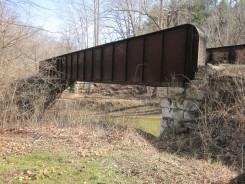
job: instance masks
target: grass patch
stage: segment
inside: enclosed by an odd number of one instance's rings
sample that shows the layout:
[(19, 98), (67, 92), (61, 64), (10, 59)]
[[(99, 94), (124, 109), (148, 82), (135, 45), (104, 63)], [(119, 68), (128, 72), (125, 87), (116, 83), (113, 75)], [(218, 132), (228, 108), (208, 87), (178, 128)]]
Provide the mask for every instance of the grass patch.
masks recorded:
[[(105, 183), (134, 183), (138, 184), (143, 183), (227, 183), (238, 174), (220, 164), (212, 164), (206, 161), (182, 157), (177, 155), (160, 152), (139, 134), (132, 129), (128, 128), (125, 129), (120, 126), (103, 126), (99, 128), (90, 125), (80, 128), (74, 128), (64, 129), (45, 127), (34, 130), (3, 131), (0, 137), (0, 145), (2, 149), (0, 151), (0, 166), (0, 183), (76, 183), (88, 184)], [(33, 134), (40, 133), (43, 137), (33, 143)], [(146, 123), (149, 122), (147, 118)]]
[[(70, 156), (69, 154), (62, 152), (55, 153), (47, 152), (33, 154), (21, 156), (10, 156), (6, 158), (0, 158), (0, 183), (58, 183), (70, 183), (68, 182), (77, 183), (114, 183), (118, 180), (119, 176), (113, 171), (109, 170), (101, 164), (101, 159), (96, 159), (96, 157), (87, 157), (89, 158), (80, 157), (74, 160)], [(121, 184), (127, 181), (127, 178), (124, 179), (120, 177)]]
[(133, 126), (140, 129), (157, 137), (160, 135), (161, 118), (134, 118), (131, 120), (134, 120)]
[(126, 125), (132, 127), (142, 130), (155, 136), (158, 137), (160, 134), (161, 118), (157, 118), (137, 117), (111, 117), (109, 121), (109, 122), (123, 124), (121, 125)]

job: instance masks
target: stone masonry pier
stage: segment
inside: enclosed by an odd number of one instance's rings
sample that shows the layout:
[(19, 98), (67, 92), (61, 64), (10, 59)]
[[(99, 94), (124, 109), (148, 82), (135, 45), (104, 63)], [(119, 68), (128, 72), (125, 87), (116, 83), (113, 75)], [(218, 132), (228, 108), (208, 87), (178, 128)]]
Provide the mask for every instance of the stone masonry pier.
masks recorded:
[[(241, 77), (245, 75), (245, 65), (237, 65), (223, 64), (218, 66), (209, 64), (207, 65), (198, 67), (198, 71), (195, 76), (195, 80), (191, 80), (188, 84), (186, 88), (170, 88), (171, 92), (162, 98), (161, 103), (162, 113), (161, 134), (163, 134), (167, 129), (171, 129), (178, 133), (191, 129), (196, 128), (197, 124), (196, 121), (202, 111), (204, 107), (205, 99), (210, 98), (210, 96), (206, 97), (207, 86), (210, 85), (210, 79), (214, 76), (222, 76), (226, 78), (223, 82), (226, 82), (222, 85), (222, 79), (212, 83), (212, 98), (220, 98), (227, 89), (224, 89), (224, 91), (220, 91), (216, 86), (221, 85), (226, 86), (226, 84), (230, 77)], [(240, 89), (234, 89), (235, 91)], [(211, 107), (207, 107), (210, 109)]]
[(205, 92), (204, 86), (208, 79), (208, 75), (212, 73), (212, 69), (208, 66), (199, 66), (198, 69), (195, 80), (190, 81), (186, 88), (170, 88), (171, 93), (162, 98), (161, 104), (162, 112), (161, 135), (168, 129), (170, 129), (176, 132), (180, 132), (185, 131), (189, 128), (194, 128), (192, 127), (197, 125), (194, 123), (200, 112), (200, 109), (204, 102)]

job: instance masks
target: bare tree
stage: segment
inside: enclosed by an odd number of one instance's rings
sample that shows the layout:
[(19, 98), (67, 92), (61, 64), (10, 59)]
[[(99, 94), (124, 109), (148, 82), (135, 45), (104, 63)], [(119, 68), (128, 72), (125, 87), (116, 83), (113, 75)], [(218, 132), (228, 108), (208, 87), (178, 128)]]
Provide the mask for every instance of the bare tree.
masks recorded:
[(205, 28), (206, 33), (208, 38), (208, 46), (210, 47), (227, 46), (225, 45), (243, 44), (245, 41), (245, 20), (244, 22), (245, 13), (244, 8), (245, 10), (245, 1), (243, 0), (239, 0), (241, 1), (230, 1), (229, 6), (230, 4), (230, 7), (226, 6), (229, 4), (221, 4), (214, 9), (213, 10), (207, 20), (207, 24), (202, 26), (206, 27)]
[(106, 19), (108, 23), (106, 26), (110, 29), (117, 34), (118, 34), (119, 38), (126, 38), (139, 35), (140, 34), (142, 34), (142, 24), (146, 16), (143, 12), (143, 10), (146, 6), (145, 5), (150, 3), (144, 0), (114, 0), (107, 0), (107, 3), (111, 6), (108, 6), (108, 13)]
[(173, 0), (169, 1), (161, 0), (97, 0), (90, 2), (83, 0), (71, 0), (68, 7), (71, 8), (62, 12), (67, 12), (67, 28), (64, 32), (64, 39), (70, 51), (84, 48), (104, 42), (112, 41), (126, 38), (183, 24), (190, 23), (204, 28), (208, 37), (208, 46), (219, 46), (233, 44), (243, 43), (244, 37), (244, 20), (241, 18), (244, 17), (244, 0), (234, 0), (226, 1), (229, 8), (226, 10), (220, 8), (220, 4), (224, 1), (208, 0)]
[[(14, 81), (21, 79), (29, 77), (38, 74), (39, 65), (39, 61), (60, 53), (58, 50), (63, 48), (50, 37), (47, 42), (46, 38), (49, 38), (39, 31), (42, 29), (35, 28), (17, 20), (16, 18), (17, 10), (7, 6), (3, 1), (0, 1), (0, 86), (1, 84), (0, 93), (0, 125), (4, 126), (8, 122), (14, 122), (15, 124), (14, 118), (19, 114), (18, 108), (16, 108), (15, 97), (17, 88), (15, 84), (18, 84)], [(34, 100), (33, 98), (28, 100)]]
[(160, 0), (160, 4), (159, 17), (159, 22), (158, 25), (159, 23), (161, 30), (163, 27), (163, 7), (165, 3), (164, 4), (164, 0)]
[(89, 42), (90, 35), (89, 31), (91, 28), (93, 20), (91, 18), (91, 10), (88, 4), (86, 4), (86, 1), (82, 0), (71, 0), (63, 12), (66, 12), (65, 28), (64, 29), (62, 38), (64, 42), (64, 43), (67, 47), (67, 52), (72, 51), (79, 49), (87, 48), (88, 47), (90, 43)]
[(65, 44), (67, 44), (68, 48), (69, 51), (73, 51), (75, 50), (87, 48), (90, 46), (94, 46), (99, 44), (100, 42), (100, 35), (101, 31), (102, 17), (101, 6), (103, 5), (103, 1), (99, 0), (95, 0), (91, 2), (84, 0), (72, 0), (68, 2), (66, 7), (62, 7), (64, 10), (61, 12), (66, 12), (65, 19), (64, 21), (65, 25), (63, 33), (63, 38), (62, 38)]
[(100, 23), (100, 1), (98, 0), (94, 0), (94, 46), (98, 45), (99, 43), (99, 29), (100, 25), (99, 27)]

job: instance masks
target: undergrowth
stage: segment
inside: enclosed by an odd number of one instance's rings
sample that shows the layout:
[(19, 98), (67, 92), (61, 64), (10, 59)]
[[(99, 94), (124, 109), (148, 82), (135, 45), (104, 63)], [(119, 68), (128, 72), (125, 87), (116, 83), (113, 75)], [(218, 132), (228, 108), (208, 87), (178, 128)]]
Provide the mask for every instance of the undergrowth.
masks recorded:
[(159, 149), (182, 155), (186, 155), (193, 156), (197, 158), (202, 158), (210, 162), (219, 162), (233, 167), (243, 172), (245, 168), (245, 107), (245, 81), (244, 70), (234, 66), (230, 67), (207, 74), (207, 78), (192, 86), (198, 90), (201, 90), (205, 92), (205, 96), (202, 108), (199, 111), (199, 116), (196, 120), (194, 129), (189, 129), (187, 132), (177, 133), (170, 130), (162, 135), (161, 139), (163, 143), (159, 143)]

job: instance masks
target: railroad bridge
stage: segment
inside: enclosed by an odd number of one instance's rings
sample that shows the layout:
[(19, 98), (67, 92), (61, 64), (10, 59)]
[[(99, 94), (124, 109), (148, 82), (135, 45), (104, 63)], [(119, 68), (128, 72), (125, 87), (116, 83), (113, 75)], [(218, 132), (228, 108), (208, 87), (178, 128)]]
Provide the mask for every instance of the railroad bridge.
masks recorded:
[(40, 71), (45, 71), (50, 76), (55, 76), (59, 78), (63, 81), (69, 81), (71, 82), (78, 81), (104, 83), (129, 84), (135, 85), (158, 86), (169, 86), (173, 85), (171, 82), (173, 75), (175, 79), (174, 86), (185, 86), (186, 82), (194, 79), (199, 66), (205, 65), (208, 62), (220, 63), (224, 61), (234, 63), (245, 64), (245, 45), (241, 45), (206, 49), (205, 34), (198, 28), (189, 24), (187, 24), (163, 30), (106, 44), (93, 47), (66, 54), (40, 62)]
[[(167, 86), (171, 85), (171, 79), (174, 75), (177, 79), (177, 85), (175, 80), (175, 85), (182, 86), (190, 79), (194, 79), (197, 66), (205, 64), (206, 51), (204, 34), (192, 25), (188, 24), (144, 35), (102, 45), (70, 53), (46, 60), (43, 63), (49, 63), (52, 66), (49, 75), (59, 74), (60, 79), (64, 81), (79, 81), (105, 83), (130, 84), (153, 86)], [(44, 64), (40, 66), (45, 66)]]
[[(200, 83), (206, 72), (205, 64), (210, 61), (214, 62), (218, 62), (226, 60), (232, 62), (245, 63), (245, 45), (229, 47), (206, 49), (205, 35), (201, 30), (190, 24), (186, 24), (168, 29), (159, 31), (106, 44), (74, 52), (48, 59), (44, 61), (40, 62), (40, 71), (45, 72), (45, 75), (55, 79), (55, 81), (61, 84), (70, 83), (77, 81), (117, 84), (140, 85), (160, 87), (164, 87), (175, 86), (184, 87), (181, 93), (181, 98), (171, 97), (168, 96), (163, 98), (161, 103), (162, 113), (162, 132), (168, 127), (173, 125), (177, 127), (180, 122), (190, 122), (194, 120), (196, 112), (201, 105), (204, 95), (202, 91), (190, 87), (189, 83)], [(53, 94), (59, 94), (64, 88), (57, 90), (51, 90)]]

